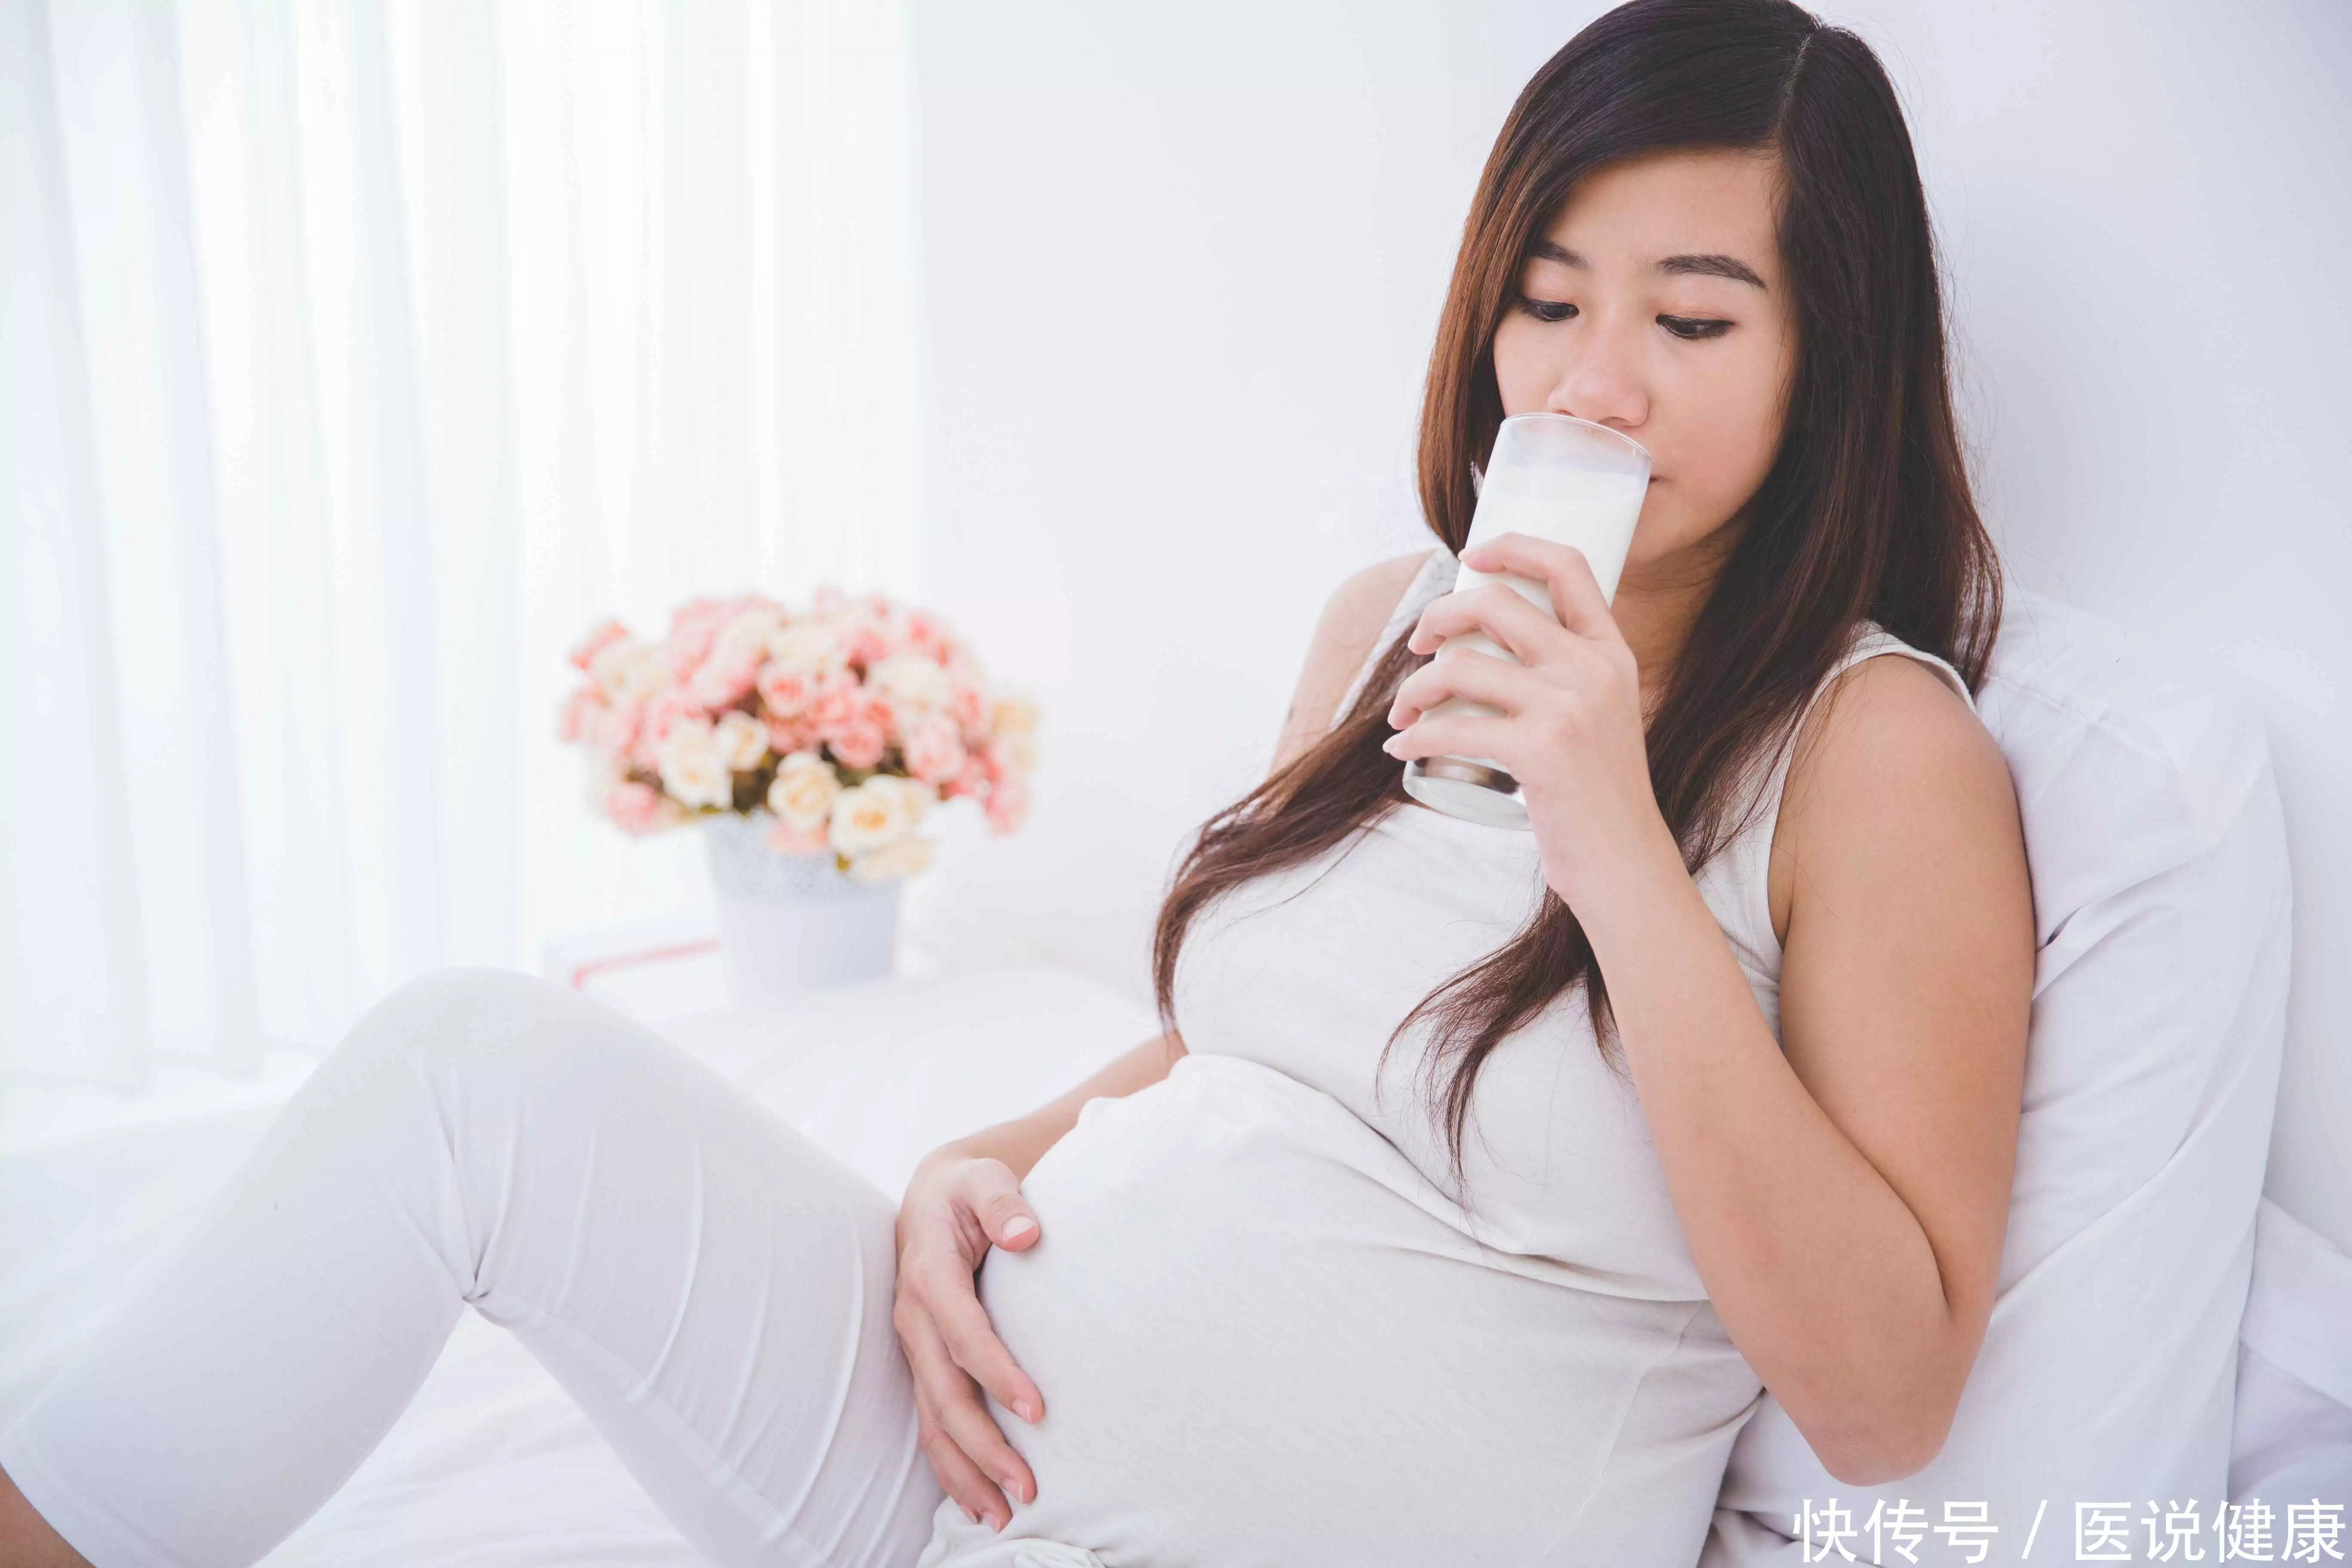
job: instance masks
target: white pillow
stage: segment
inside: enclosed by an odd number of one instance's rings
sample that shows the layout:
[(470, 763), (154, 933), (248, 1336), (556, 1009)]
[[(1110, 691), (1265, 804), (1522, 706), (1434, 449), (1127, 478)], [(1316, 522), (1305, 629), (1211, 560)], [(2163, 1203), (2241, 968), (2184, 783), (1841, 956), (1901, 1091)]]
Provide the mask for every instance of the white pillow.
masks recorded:
[(2242, 1328), (2230, 1473), (2230, 1499), (2242, 1503), (2260, 1500), (2272, 1507), (2275, 1531), (2284, 1525), (2284, 1509), (2301, 1502), (2352, 1504), (2352, 1258), (2267, 1197), (2261, 1203), (2252, 1286)]
[[(1979, 710), (2009, 760), (2021, 805), (2034, 893), (2039, 948), (2019, 1150), (1996, 1310), (1946, 1446), (1926, 1470), (1885, 1487), (1853, 1487), (1829, 1476), (1778, 1402), (1768, 1396), (1735, 1442), (1703, 1568), (1822, 1561), (1819, 1534), (1808, 1557), (1797, 1516), (1834, 1505), (1860, 1528), (1879, 1500), (1910, 1500), (1929, 1529), (1918, 1562), (1975, 1561), (1940, 1531), (1952, 1503), (1997, 1528), (1983, 1562), (2016, 1562), (2033, 1532), (2033, 1561), (2073, 1561), (2077, 1503), (2114, 1503), (2126, 1515), (2136, 1561), (2152, 1504), (2198, 1503), (2208, 1521), (2227, 1488), (2238, 1344), (2282, 1057), (2288, 957), (2289, 879), (2279, 801), (2260, 717), (2143, 648), (2117, 625), (2013, 587)], [(1894, 1536), (1843, 1540), (1858, 1562), (1904, 1563)]]

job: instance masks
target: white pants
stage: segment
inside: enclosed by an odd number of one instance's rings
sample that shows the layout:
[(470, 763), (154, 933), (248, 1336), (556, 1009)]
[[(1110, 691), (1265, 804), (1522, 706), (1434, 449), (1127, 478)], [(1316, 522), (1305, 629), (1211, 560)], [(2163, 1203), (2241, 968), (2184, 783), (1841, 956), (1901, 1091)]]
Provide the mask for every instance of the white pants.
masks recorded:
[(305, 1084), (162, 1276), (0, 1439), (0, 1463), (45, 1518), (99, 1567), (251, 1563), (289, 1534), (350, 1477), (407, 1406), (466, 1304), (512, 1331), (562, 1384), (690, 1542), (713, 1563), (911, 1568), (944, 1495), (919, 1448), (912, 1383), (892, 1325), (895, 1206), (887, 1196), (716, 1074), (623, 1015), (546, 982), (494, 971), (450, 971), (405, 986), (365, 1016)]

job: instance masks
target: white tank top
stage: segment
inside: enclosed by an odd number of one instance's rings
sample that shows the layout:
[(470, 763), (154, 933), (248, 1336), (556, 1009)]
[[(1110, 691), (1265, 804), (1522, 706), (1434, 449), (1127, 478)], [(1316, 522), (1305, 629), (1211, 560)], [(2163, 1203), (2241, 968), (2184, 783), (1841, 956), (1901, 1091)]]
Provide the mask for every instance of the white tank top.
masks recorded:
[[(1095, 1099), (1024, 1183), (1044, 1234), (1027, 1253), (992, 1252), (981, 1274), (982, 1304), (1048, 1403), (1035, 1428), (990, 1405), (1040, 1486), (1000, 1537), (944, 1503), (920, 1568), (1164, 1568), (1468, 1563), (1519, 1568), (1589, 1563), (1691, 1564), (1699, 1557), (1733, 1438), (1761, 1400), (1761, 1385), (1715, 1314), (1685, 1246), (1636, 1091), (1601, 1060), (1580, 995), (1561, 997), (1486, 1058), (1465, 1134), (1466, 1211), (1426, 1096), (1444, 1083), (1420, 1079), (1426, 1028), (1402, 1036), (1375, 1083), (1381, 1043), (1416, 1001), (1517, 931), (1545, 887), (1534, 837), (1404, 805), (1315, 862), (1245, 884), (1200, 913), (1183, 946), (1174, 1000), (1187, 1051), (1164, 1081), (1125, 1099)], [(1773, 800), (1697, 879), (1777, 1037), (1780, 948), (1769, 923), (1766, 874), (1786, 749), (1761, 777)], [(1441, 549), (1425, 563), (1375, 645), (1374, 658), (1454, 581), (1454, 558)], [(1831, 674), (1883, 651), (1911, 653), (1969, 697), (1952, 667), (1867, 623)]]

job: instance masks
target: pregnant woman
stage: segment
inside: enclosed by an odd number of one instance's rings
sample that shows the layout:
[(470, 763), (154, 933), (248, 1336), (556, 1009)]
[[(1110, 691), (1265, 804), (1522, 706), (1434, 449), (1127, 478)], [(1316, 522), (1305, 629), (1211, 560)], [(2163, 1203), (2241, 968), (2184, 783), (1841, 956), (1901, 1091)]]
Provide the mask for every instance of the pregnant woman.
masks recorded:
[[(1160, 910), (1153, 964), (1166, 1031), (1041, 1110), (935, 1151), (897, 1208), (744, 1094), (619, 1015), (546, 984), (482, 972), (432, 976), (387, 999), (324, 1061), (157, 1282), (0, 1439), (0, 1557), (9, 1563), (230, 1564), (260, 1558), (347, 1479), (402, 1412), (466, 1305), (520, 1335), (710, 1562), (883, 1568), (1693, 1564), (1703, 1549), (1731, 1440), (1769, 1388), (1835, 1477), (1863, 1485), (1916, 1472), (1940, 1448), (1989, 1320), (2011, 1181), (2033, 955), (2029, 884), (2011, 782), (1972, 704), (2000, 609), (1995, 557), (1970, 500), (1949, 403), (1931, 232), (1900, 108), (1868, 48), (1780, 0), (1638, 0), (1593, 22), (1542, 68), (1515, 104), (1475, 192), (1432, 357), (1419, 448), (1419, 494), (1440, 548), (1361, 573), (1324, 610), (1270, 776), (1202, 828)], [(1549, 584), (1556, 622), (1502, 585), (1447, 593), (1499, 420), (1549, 409), (1622, 430), (1654, 454), (1654, 477), (1613, 605), (1576, 551), (1507, 534), (1463, 559)], [(1525, 784), (1531, 833), (1456, 821), (1402, 795), (1402, 760), (1446, 753), (1494, 758)], [(1479, 629), (1517, 658), (1432, 649)], [(1423, 716), (1458, 695), (1501, 716)]]

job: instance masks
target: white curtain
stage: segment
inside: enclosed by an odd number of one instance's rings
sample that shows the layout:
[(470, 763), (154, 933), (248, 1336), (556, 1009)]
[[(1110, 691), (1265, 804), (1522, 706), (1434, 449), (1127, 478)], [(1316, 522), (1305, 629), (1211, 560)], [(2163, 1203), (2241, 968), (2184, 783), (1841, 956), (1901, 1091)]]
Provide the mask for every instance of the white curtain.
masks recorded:
[(652, 628), (686, 595), (760, 588), (792, 599), (823, 583), (920, 595), (909, 114), (901, 13), (889, 0), (13, 0), (0, 8), (0, 847), (6, 853), (0, 1064), (13, 1074), (137, 1084), (160, 1056), (247, 1068), (271, 1047), (316, 1048), (394, 984), (444, 963), (530, 963), (553, 934), (690, 908), (700, 888), (689, 837), (627, 846), (583, 807), (580, 771), (552, 739), (566, 647), (603, 613)]

